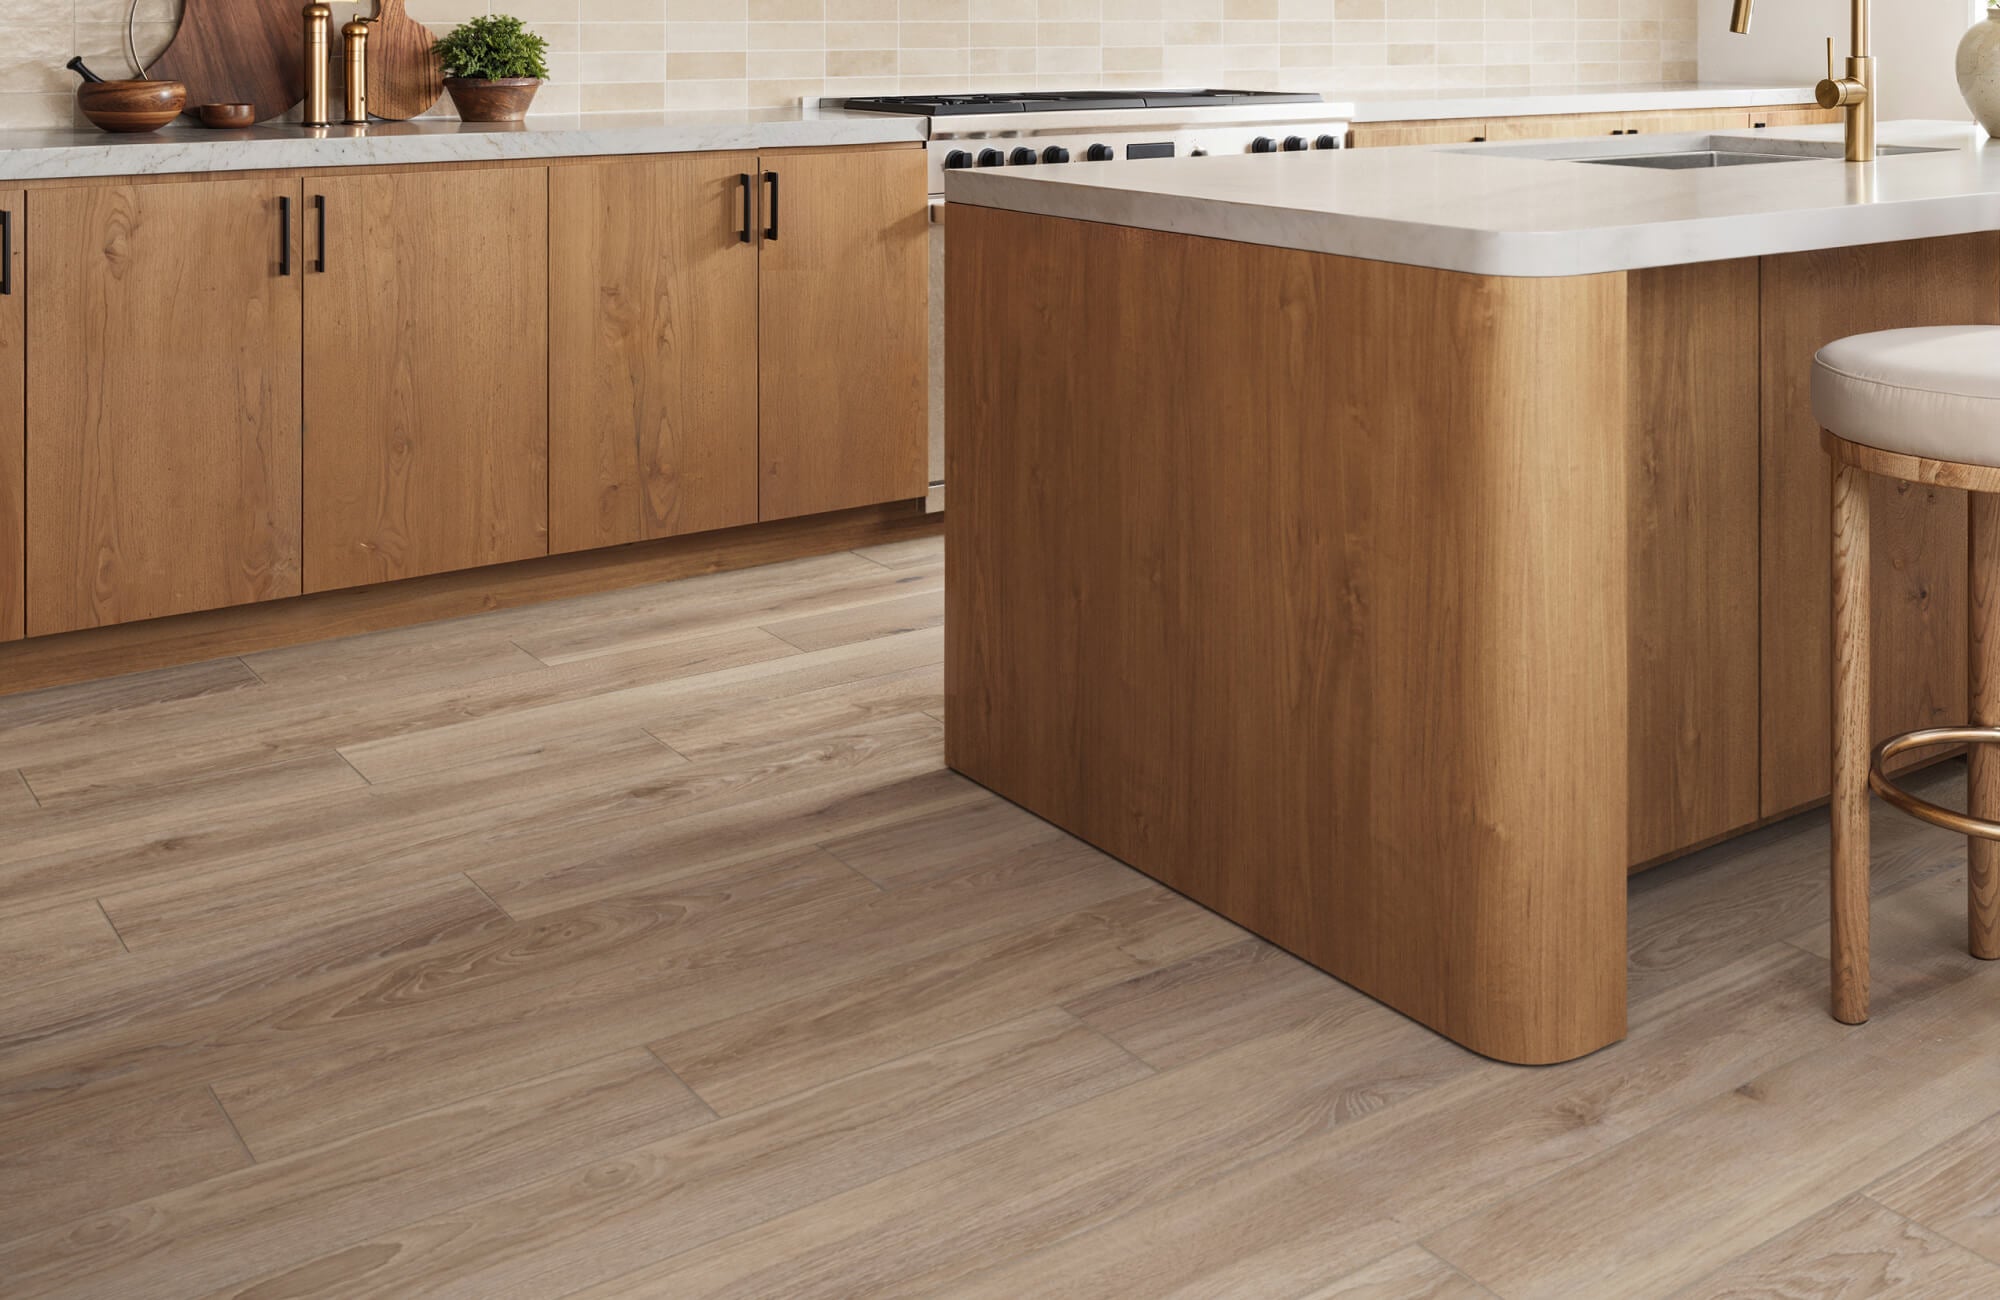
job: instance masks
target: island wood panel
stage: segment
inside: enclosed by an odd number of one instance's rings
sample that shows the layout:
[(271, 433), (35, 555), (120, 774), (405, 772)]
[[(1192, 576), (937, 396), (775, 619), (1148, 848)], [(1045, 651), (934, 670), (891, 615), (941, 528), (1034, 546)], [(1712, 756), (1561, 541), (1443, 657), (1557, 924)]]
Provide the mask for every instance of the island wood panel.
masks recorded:
[[(766, 153), (760, 164), (778, 178), (777, 237), (762, 240), (759, 293), (761, 518), (767, 520), (924, 496), (928, 488), (927, 448), (928, 230), (925, 159), (920, 148)], [(771, 224), (769, 186), (760, 188), (761, 229)]]
[(1546, 138), (1567, 138), (1618, 134), (1629, 125), (1627, 114), (1555, 114), (1543, 116), (1488, 119), (1488, 138), (1495, 141)]
[(1722, 110), (1656, 111), (1624, 115), (1624, 129), (1629, 133), (1669, 134), (1673, 133), (1749, 129), (1752, 117), (1746, 109)]
[(948, 249), (950, 508), (947, 517), (947, 762), (965, 774), (1475, 1050), (1514, 1062), (1569, 1060), (1624, 1032), (1627, 801), (1626, 442), (1604, 436), (1626, 419), (1625, 277), (1498, 279), (961, 206)]
[[(116, 184), (34, 191), (27, 203), (33, 237), (27, 239), (27, 609), (29, 634), (40, 635), (292, 595), (300, 591), (300, 298), (298, 180), (259, 178), (196, 183)], [(291, 276), (280, 273), (284, 239), (292, 240)], [(292, 199), (292, 230), (287, 233), (280, 208)]]
[(1644, 863), (1748, 826), (1759, 819), (1759, 527), (1758, 523), (1759, 267), (1755, 258), (1636, 271), (1628, 274), (1629, 458), (1630, 761), (1631, 863)]
[(558, 553), (756, 522), (758, 516), (758, 247), (744, 239), (743, 177), (755, 185), (756, 158), (749, 154), (702, 154), (616, 160), (551, 170), (550, 547)]
[[(1931, 324), (2000, 322), (2000, 234), (1982, 234), (1774, 256), (1763, 259), (1761, 500), (1762, 809), (1772, 816), (1826, 797), (1830, 787), (1830, 467), (1811, 408), (1810, 373), (1814, 351), (1835, 338), (1878, 329)], [(1962, 491), (1876, 478), (1871, 485), (1872, 534), (1873, 734), (1879, 738), (1911, 728), (1959, 722), (1966, 717), (1966, 504)]]
[(318, 591), (509, 561), (546, 553), (548, 494), (548, 169), (540, 167), (319, 176), (306, 183), (308, 201), (325, 198), (325, 242), (306, 240), (305, 501), (306, 589)]
[(1751, 126), (1764, 128), (1839, 123), (1844, 121), (1845, 111), (1839, 108), (1829, 109), (1820, 108), (1816, 106), (1808, 106), (1763, 110), (1753, 110), (1750, 115)]
[(11, 228), (6, 247), (5, 294), (0, 296), (0, 642), (25, 636), (26, 535), (25, 506), (26, 447), (25, 428), (25, 192), (19, 189), (0, 189), (0, 208)]

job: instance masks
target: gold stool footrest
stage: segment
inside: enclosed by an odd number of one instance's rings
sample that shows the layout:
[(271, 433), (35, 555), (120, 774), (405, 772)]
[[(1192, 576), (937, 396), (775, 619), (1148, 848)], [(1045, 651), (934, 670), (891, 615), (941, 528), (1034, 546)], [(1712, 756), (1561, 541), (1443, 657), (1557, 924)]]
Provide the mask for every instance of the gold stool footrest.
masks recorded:
[(1931, 803), (1894, 784), (1884, 771), (1886, 761), (1906, 751), (1947, 744), (2000, 744), (2000, 727), (1967, 727), (1920, 728), (1892, 737), (1879, 744), (1872, 753), (1869, 774), (1869, 787), (1888, 803), (1913, 817), (1958, 833), (1990, 840), (2000, 840), (2000, 823), (1984, 820)]

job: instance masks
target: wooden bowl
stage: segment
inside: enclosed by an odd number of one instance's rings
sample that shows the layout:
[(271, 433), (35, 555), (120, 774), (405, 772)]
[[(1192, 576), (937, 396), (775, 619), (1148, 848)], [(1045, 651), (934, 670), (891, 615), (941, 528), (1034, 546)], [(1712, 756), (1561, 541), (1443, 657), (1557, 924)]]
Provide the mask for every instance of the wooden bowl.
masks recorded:
[(200, 123), (206, 127), (220, 129), (244, 128), (252, 126), (256, 123), (255, 105), (249, 103), (212, 103), (202, 105), (196, 110)]
[(76, 90), (77, 104), (85, 117), (95, 125), (108, 132), (143, 132), (155, 130), (174, 120), (185, 107), (186, 89), (182, 82), (159, 80), (119, 80), (82, 84)]

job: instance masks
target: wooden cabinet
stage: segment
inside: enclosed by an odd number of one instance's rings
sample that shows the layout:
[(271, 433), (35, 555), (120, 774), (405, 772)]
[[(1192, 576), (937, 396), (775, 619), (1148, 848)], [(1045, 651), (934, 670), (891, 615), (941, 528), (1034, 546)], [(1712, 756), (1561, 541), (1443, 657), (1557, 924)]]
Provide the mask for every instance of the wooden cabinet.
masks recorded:
[(25, 455), (25, 333), (23, 257), (23, 237), (25, 230), (25, 192), (19, 189), (0, 189), (0, 641), (15, 640), (25, 635)]
[(1396, 121), (1356, 124), (1351, 129), (1349, 146), (1357, 148), (1390, 147), (1480, 142), (1486, 139), (1487, 122), (1463, 118), (1441, 121)]
[(322, 175), (305, 186), (313, 233), (305, 247), (305, 577), (307, 590), (318, 591), (528, 558), (548, 550), (548, 171), (544, 167)]
[(300, 591), (300, 287), (296, 234), (301, 186), (298, 180), (248, 179), (36, 189), (27, 199), (26, 262), (27, 621), (30, 634), (52, 633), (295, 594)]
[(752, 523), (758, 519), (758, 324), (757, 159), (746, 153), (616, 159), (554, 168), (550, 175), (550, 547), (570, 551)]
[(768, 520), (924, 496), (927, 490), (927, 230), (925, 162), (918, 149), (769, 153), (762, 157), (763, 239), (759, 285), (760, 518)]
[[(1815, 350), (1837, 337), (1879, 329), (1934, 324), (2000, 323), (2000, 235), (1989, 233), (1762, 258), (1761, 620), (1762, 624), (1762, 810), (1769, 817), (1827, 796), (1830, 782), (1829, 588), (1830, 468), (1810, 406), (1810, 368)], [(1963, 492), (1872, 479), (1873, 735), (1880, 737), (1916, 727), (1954, 724), (1966, 717), (1966, 506)]]
[(1753, 111), (1750, 115), (1751, 126), (1755, 128), (1782, 127), (1819, 124), (1838, 123), (1844, 121), (1844, 109), (1825, 109), (1812, 106)]
[(1565, 114), (1488, 120), (1487, 138), (1497, 141), (1548, 138), (1568, 138), (1619, 134), (1627, 128), (1627, 114)]

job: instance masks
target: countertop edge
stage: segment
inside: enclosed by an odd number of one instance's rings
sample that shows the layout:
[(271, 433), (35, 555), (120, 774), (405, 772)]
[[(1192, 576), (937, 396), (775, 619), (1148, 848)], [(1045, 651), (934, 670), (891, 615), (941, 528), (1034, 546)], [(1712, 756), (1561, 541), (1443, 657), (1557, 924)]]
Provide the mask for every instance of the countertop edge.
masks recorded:
[(117, 138), (79, 132), (20, 133), (46, 136), (46, 142), (14, 144), (0, 131), (0, 182), (347, 167), (471, 163), (582, 157), (910, 143), (921, 144), (925, 138), (925, 119), (872, 116), (731, 122), (658, 123), (645, 125), (569, 124), (503, 130), (459, 128), (458, 124), (377, 124), (365, 129), (332, 126), (313, 136), (296, 126), (268, 126), (240, 132), (217, 132), (195, 127), (174, 127), (150, 136)]
[(1419, 121), (1628, 112), (1776, 107), (1812, 103), (1815, 94), (1813, 85), (1690, 84), (1686, 86), (1575, 88), (1454, 95), (1446, 91), (1434, 95), (1385, 93), (1339, 96), (1354, 105), (1353, 121), (1364, 124), (1397, 121)]

